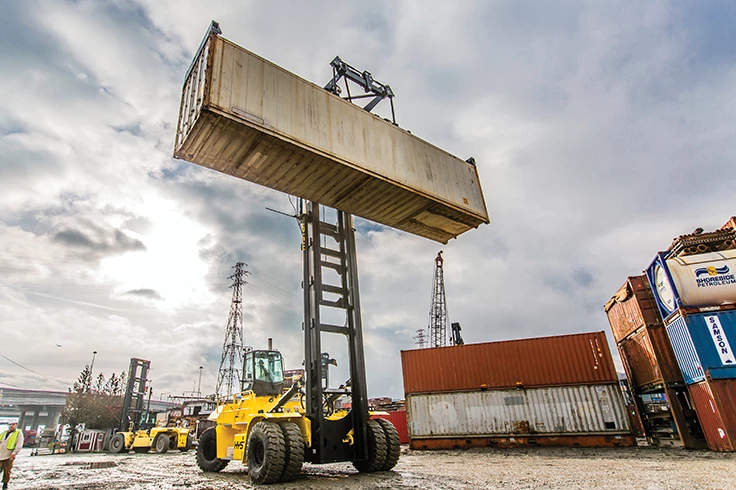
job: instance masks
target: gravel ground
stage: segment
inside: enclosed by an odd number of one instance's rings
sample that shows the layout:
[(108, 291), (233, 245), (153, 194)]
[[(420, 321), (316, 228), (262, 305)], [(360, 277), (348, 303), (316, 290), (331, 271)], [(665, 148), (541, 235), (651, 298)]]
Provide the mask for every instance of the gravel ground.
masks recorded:
[[(450, 451), (414, 451), (403, 448), (400, 461), (394, 471), (371, 474), (357, 474), (350, 464), (336, 464), (319, 466), (305, 465), (300, 478), (293, 483), (268, 486), (277, 489), (361, 489), (365, 488), (418, 489), (586, 489), (635, 489), (730, 490), (736, 487), (736, 454), (641, 447), (620, 449), (560, 448), (498, 449), (477, 449)], [(29, 456), (30, 450), (24, 450), (16, 461), (10, 489), (75, 489), (100, 490), (189, 488), (201, 490), (244, 489), (251, 488), (244, 465), (232, 463), (220, 474), (203, 474), (196, 465), (193, 452), (185, 453), (112, 455), (103, 453), (88, 454)]]

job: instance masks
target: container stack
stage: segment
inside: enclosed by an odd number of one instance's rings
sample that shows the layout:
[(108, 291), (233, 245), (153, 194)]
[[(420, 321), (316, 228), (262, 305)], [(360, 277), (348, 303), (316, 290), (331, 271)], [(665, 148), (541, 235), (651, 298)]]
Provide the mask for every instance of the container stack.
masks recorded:
[(615, 370), (604, 332), (589, 333), (405, 351), (401, 352), (410, 444), (413, 449), (429, 449), (489, 446), (543, 445), (548, 446), (629, 446), (635, 444)]
[(604, 307), (627, 375), (634, 404), (632, 408), (644, 427), (649, 443), (658, 446), (680, 446), (688, 448), (705, 447), (703, 436), (685, 384), (652, 292), (645, 275), (630, 277)]
[[(688, 248), (702, 249), (691, 234), (680, 241), (687, 242), (687, 247), (671, 247), (669, 251), (659, 253), (647, 270), (647, 277), (653, 288), (655, 300), (662, 317), (678, 363), (704, 433), (709, 448), (718, 451), (736, 451), (736, 356), (731, 348), (736, 345), (736, 250), (721, 247), (720, 250), (697, 254), (685, 254), (676, 252)], [(703, 238), (711, 238), (724, 230), (718, 230)], [(727, 225), (724, 231), (734, 230)]]

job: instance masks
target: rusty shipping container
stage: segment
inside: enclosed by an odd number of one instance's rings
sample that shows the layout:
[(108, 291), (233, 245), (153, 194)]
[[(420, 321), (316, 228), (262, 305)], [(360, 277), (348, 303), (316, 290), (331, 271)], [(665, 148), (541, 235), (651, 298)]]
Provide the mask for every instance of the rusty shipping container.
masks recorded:
[(586, 333), (435, 348), (410, 350), (401, 352), (404, 387), (406, 394), (461, 391), (521, 387), (540, 387), (574, 385), (590, 385), (617, 382), (617, 375), (604, 332)]
[(174, 156), (270, 188), (310, 200), (398, 229), (444, 243), (450, 239), (489, 221), (476, 166), (430, 144), (402, 129), (246, 50), (214, 32), (209, 32), (196, 55), (183, 87)]
[(714, 451), (731, 452), (736, 451), (736, 379), (719, 379), (715, 380), (707, 380), (687, 386), (694, 405), (709, 448)]
[(590, 385), (445, 393), (426, 393), (407, 396), (407, 413), (411, 446), (418, 449), (427, 448), (452, 447), (458, 444), (458, 440), (468, 440), (463, 445), (493, 445), (495, 441), (504, 445), (512, 444), (510, 439), (521, 438), (517, 444), (564, 445), (634, 445), (623, 397), (618, 384)]
[(663, 323), (650, 287), (645, 274), (639, 276), (630, 276), (613, 297), (604, 306), (616, 343), (620, 342), (639, 328), (646, 325), (659, 325)]
[(629, 380), (637, 393), (641, 389), (645, 390), (659, 386), (685, 383), (664, 325), (660, 325), (644, 327), (620, 342), (618, 348)]

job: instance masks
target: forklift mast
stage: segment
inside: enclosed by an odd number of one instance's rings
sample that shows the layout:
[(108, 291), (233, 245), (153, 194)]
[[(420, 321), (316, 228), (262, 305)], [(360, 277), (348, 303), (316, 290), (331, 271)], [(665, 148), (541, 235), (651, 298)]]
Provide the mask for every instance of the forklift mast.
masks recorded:
[[(305, 459), (313, 463), (365, 460), (368, 456), (367, 428), (368, 416), (365, 363), (362, 332), (355, 242), (352, 215), (336, 210), (336, 223), (327, 223), (320, 218), (320, 204), (308, 201), (300, 201), (300, 222), (302, 230), (304, 314), (306, 389), (306, 414), (311, 423), (313, 443)], [(350, 374), (350, 380), (338, 389), (323, 386), (323, 367), (322, 334), (344, 335), (347, 339)], [(346, 416), (338, 420), (328, 418), (331, 402), (341, 396), (351, 397), (351, 409)], [(321, 307), (344, 310), (345, 318), (344, 326), (322, 323)], [(329, 284), (324, 281), (324, 270), (335, 271), (340, 279), (339, 284)], [(353, 431), (353, 445), (348, 442), (348, 432)]]
[(136, 358), (131, 358), (129, 367), (127, 388), (125, 393), (120, 421), (119, 431), (124, 432), (129, 431), (131, 422), (133, 423), (133, 431), (138, 430), (142, 421), (141, 419), (145, 411), (144, 408), (145, 397), (147, 388), (147, 375), (150, 368), (150, 361)]

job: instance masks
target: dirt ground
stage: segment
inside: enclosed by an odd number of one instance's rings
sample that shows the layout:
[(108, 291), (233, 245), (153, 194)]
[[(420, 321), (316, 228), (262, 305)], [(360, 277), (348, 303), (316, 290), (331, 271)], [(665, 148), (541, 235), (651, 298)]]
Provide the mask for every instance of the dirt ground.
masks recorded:
[[(736, 486), (736, 454), (641, 447), (621, 449), (545, 448), (513, 449), (475, 449), (451, 451), (413, 451), (403, 447), (400, 461), (394, 471), (371, 474), (358, 474), (349, 463), (319, 466), (305, 465), (300, 478), (294, 482), (261, 487), (279, 489), (467, 489), (627, 489), (733, 490)], [(248, 481), (245, 466), (233, 462), (220, 474), (203, 474), (196, 465), (193, 451), (186, 453), (112, 455), (104, 453), (30, 456), (30, 450), (24, 450), (16, 461), (10, 489), (99, 489), (104, 490), (133, 489), (169, 489), (190, 488), (200, 490), (242, 489), (253, 488)]]

